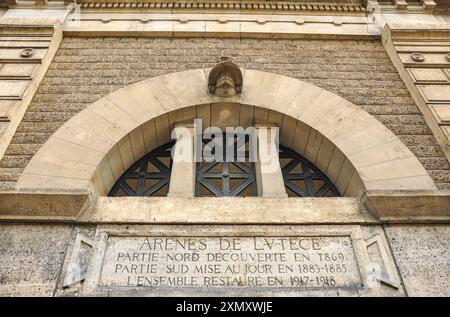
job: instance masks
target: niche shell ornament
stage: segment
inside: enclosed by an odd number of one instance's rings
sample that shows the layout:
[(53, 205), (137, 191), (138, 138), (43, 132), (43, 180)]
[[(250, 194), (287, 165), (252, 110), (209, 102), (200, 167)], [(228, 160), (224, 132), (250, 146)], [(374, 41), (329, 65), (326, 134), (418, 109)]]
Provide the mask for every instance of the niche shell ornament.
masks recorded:
[(208, 81), (208, 87), (209, 93), (213, 94), (218, 96), (225, 97), (233, 96), (242, 92), (243, 78), (240, 68), (227, 57), (221, 57), (221, 61), (214, 66), (211, 70), (209, 74)]
[(411, 59), (415, 62), (424, 62), (425, 58), (425, 56), (421, 53), (417, 52), (413, 52), (412, 54), (411, 52)]
[(24, 58), (28, 58), (32, 56), (34, 53), (34, 49), (32, 48), (26, 48), (20, 51), (20, 56)]

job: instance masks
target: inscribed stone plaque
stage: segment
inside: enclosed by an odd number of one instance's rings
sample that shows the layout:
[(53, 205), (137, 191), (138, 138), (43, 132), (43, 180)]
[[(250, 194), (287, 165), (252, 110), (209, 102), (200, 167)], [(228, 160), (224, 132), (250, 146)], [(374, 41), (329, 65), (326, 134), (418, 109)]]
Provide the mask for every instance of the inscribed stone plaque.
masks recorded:
[(180, 226), (172, 230), (169, 225), (165, 231), (158, 227), (143, 230), (139, 227), (123, 230), (115, 228), (101, 229), (97, 235), (97, 245), (95, 255), (88, 273), (85, 287), (86, 295), (104, 291), (108, 294), (174, 294), (178, 295), (189, 294), (221, 295), (244, 294), (285, 294), (314, 293), (339, 295), (345, 293), (356, 295), (366, 291), (366, 253), (358, 227), (353, 226), (341, 231), (324, 227), (316, 227), (312, 230), (305, 227), (283, 227), (262, 226), (240, 227), (218, 226), (216, 232), (203, 226)]
[(341, 236), (327, 237), (230, 237), (110, 237), (107, 244), (99, 286), (132, 287), (231, 287), (235, 288), (256, 287), (295, 288), (334, 287), (345, 288), (362, 286), (358, 268), (350, 237)]

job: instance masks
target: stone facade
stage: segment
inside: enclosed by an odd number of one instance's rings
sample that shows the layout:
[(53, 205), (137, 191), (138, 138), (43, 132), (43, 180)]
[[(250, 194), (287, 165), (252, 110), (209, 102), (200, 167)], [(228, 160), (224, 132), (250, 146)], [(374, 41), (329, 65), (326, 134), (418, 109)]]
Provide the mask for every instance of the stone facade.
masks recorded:
[[(23, 225), (7, 224), (0, 225), (0, 251), (2, 255), (0, 274), (1, 285), (0, 290), (0, 295), (17, 296), (23, 295), (38, 296), (52, 296), (55, 291), (55, 287), (56, 283), (60, 277), (62, 264), (65, 256), (67, 247), (72, 229), (70, 225), (41, 225), (41, 226), (22, 224)], [(11, 263), (17, 264), (11, 267)]]
[(220, 55), (230, 56), (242, 67), (272, 72), (304, 80), (342, 96), (371, 114), (398, 136), (420, 160), (439, 188), (450, 188), (450, 165), (426, 124), (422, 116), (379, 41), (326, 40), (262, 40), (240, 39), (200, 39), (192, 38), (170, 39), (134, 38), (93, 38), (65, 37), (39, 89), (0, 164), (3, 189), (12, 189), (20, 173), (43, 142), (66, 121), (89, 104), (122, 87), (147, 78), (182, 70), (211, 67)]
[[(0, 296), (78, 296), (82, 290), (82, 284), (78, 283), (64, 287), (64, 282), (77, 234), (92, 238), (96, 227), (88, 226), (78, 226), (74, 228), (68, 225), (4, 225), (0, 225), (2, 261), (0, 273), (1, 279)], [(394, 262), (400, 273), (399, 290), (388, 286), (382, 288), (382, 294), (392, 296), (448, 296), (448, 261), (446, 254), (448, 247), (448, 226), (424, 226), (388, 225), (383, 227), (386, 237), (392, 250)], [(369, 237), (377, 230), (378, 226), (367, 226), (363, 228)], [(14, 269), (9, 265), (15, 263)]]
[[(0, 276), (0, 296), (318, 296), (449, 296), (450, 165), (447, 139), (450, 76), (448, 0), (401, 1), (318, 0), (306, 1), (162, 1), (152, 0), (116, 2), (100, 0), (82, 0), (77, 4), (49, 1), (24, 2), (11, 0), (0, 2)], [(193, 119), (203, 118), (206, 127), (244, 126), (258, 128), (258, 155), (278, 164), (274, 172), (263, 174), (259, 162), (254, 175), (258, 197), (195, 197), (197, 166), (192, 159), (171, 169), (168, 197), (107, 197), (111, 189), (144, 156), (170, 141), (171, 130), (177, 126), (176, 146), (181, 146), (183, 128), (193, 132)], [(336, 189), (342, 197), (287, 197), (280, 153), (264, 154), (260, 144), (275, 145), (259, 131), (268, 127), (279, 127), (281, 144), (308, 160)], [(213, 68), (224, 72), (214, 77), (213, 88), (223, 84), (218, 94), (210, 86), (211, 67), (229, 59), (235, 64)], [(140, 170), (136, 177), (152, 172)], [(228, 169), (221, 177), (231, 177)]]
[(447, 278), (449, 266), (444, 254), (449, 242), (448, 237), (448, 226), (386, 226), (385, 230), (389, 240), (405, 285), (407, 286), (409, 296), (447, 296), (449, 291), (448, 288)]

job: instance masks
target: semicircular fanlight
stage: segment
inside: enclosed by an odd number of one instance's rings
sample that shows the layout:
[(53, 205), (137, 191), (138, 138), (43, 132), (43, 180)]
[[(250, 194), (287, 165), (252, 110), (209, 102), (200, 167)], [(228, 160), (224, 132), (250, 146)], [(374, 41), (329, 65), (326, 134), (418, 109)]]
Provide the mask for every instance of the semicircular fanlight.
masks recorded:
[(174, 140), (153, 150), (132, 165), (119, 179), (112, 188), (108, 196), (167, 196), (170, 180), (172, 163), (171, 156), (171, 150), (174, 144)]
[[(155, 149), (147, 154), (135, 163), (120, 177), (111, 190), (108, 196), (167, 196), (170, 181), (172, 165), (171, 151), (175, 141), (172, 141)], [(238, 159), (234, 162), (204, 162), (197, 163), (196, 180), (196, 196), (257, 196), (257, 179), (255, 171), (255, 163)], [(341, 196), (338, 190), (325, 174), (320, 171), (317, 167), (295, 151), (280, 145), (279, 152), (280, 163), (286, 191), (290, 197), (337, 197)], [(241, 146), (245, 146), (249, 139), (243, 139), (237, 143), (231, 145), (236, 149)], [(248, 151), (243, 154), (248, 158)], [(210, 141), (205, 138), (204, 143)], [(239, 144), (242, 140), (243, 144)]]
[(279, 154), (283, 177), (288, 196), (299, 197), (337, 197), (341, 196), (338, 190), (325, 174), (320, 171), (317, 167), (305, 158), (296, 152), (286, 147), (280, 145)]

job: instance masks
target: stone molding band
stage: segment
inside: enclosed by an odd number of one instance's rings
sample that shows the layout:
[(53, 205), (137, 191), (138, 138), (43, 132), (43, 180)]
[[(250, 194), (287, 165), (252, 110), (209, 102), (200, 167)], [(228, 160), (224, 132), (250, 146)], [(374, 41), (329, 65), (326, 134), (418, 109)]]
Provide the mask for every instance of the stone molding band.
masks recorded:
[(282, 2), (276, 1), (260, 1), (236, 2), (232, 1), (228, 2), (218, 1), (185, 1), (181, 2), (173, 1), (132, 2), (120, 1), (103, 3), (105, 2), (87, 1), (79, 3), (82, 9), (165, 9), (169, 10), (173, 9), (198, 10), (224, 10), (229, 11), (234, 10), (257, 11), (286, 11), (290, 12), (305, 11), (318, 11), (352, 13), (363, 13), (367, 10), (359, 3), (336, 3), (304, 2), (286, 1)]
[[(215, 197), (211, 198), (199, 197), (191, 198), (175, 197), (168, 200), (164, 197), (98, 197), (86, 192), (26, 192), (22, 191), (10, 192), (0, 192), (0, 222), (13, 222), (17, 221), (101, 224), (117, 223), (130, 224), (217, 224), (236, 223), (237, 218), (239, 224), (350, 224), (370, 225), (384, 223), (393, 224), (430, 224), (450, 224), (450, 191), (433, 191), (369, 191), (364, 193), (360, 199), (347, 197), (333, 198), (311, 198)], [(197, 207), (199, 203), (209, 212), (204, 212)], [(183, 212), (189, 209), (189, 213)]]

